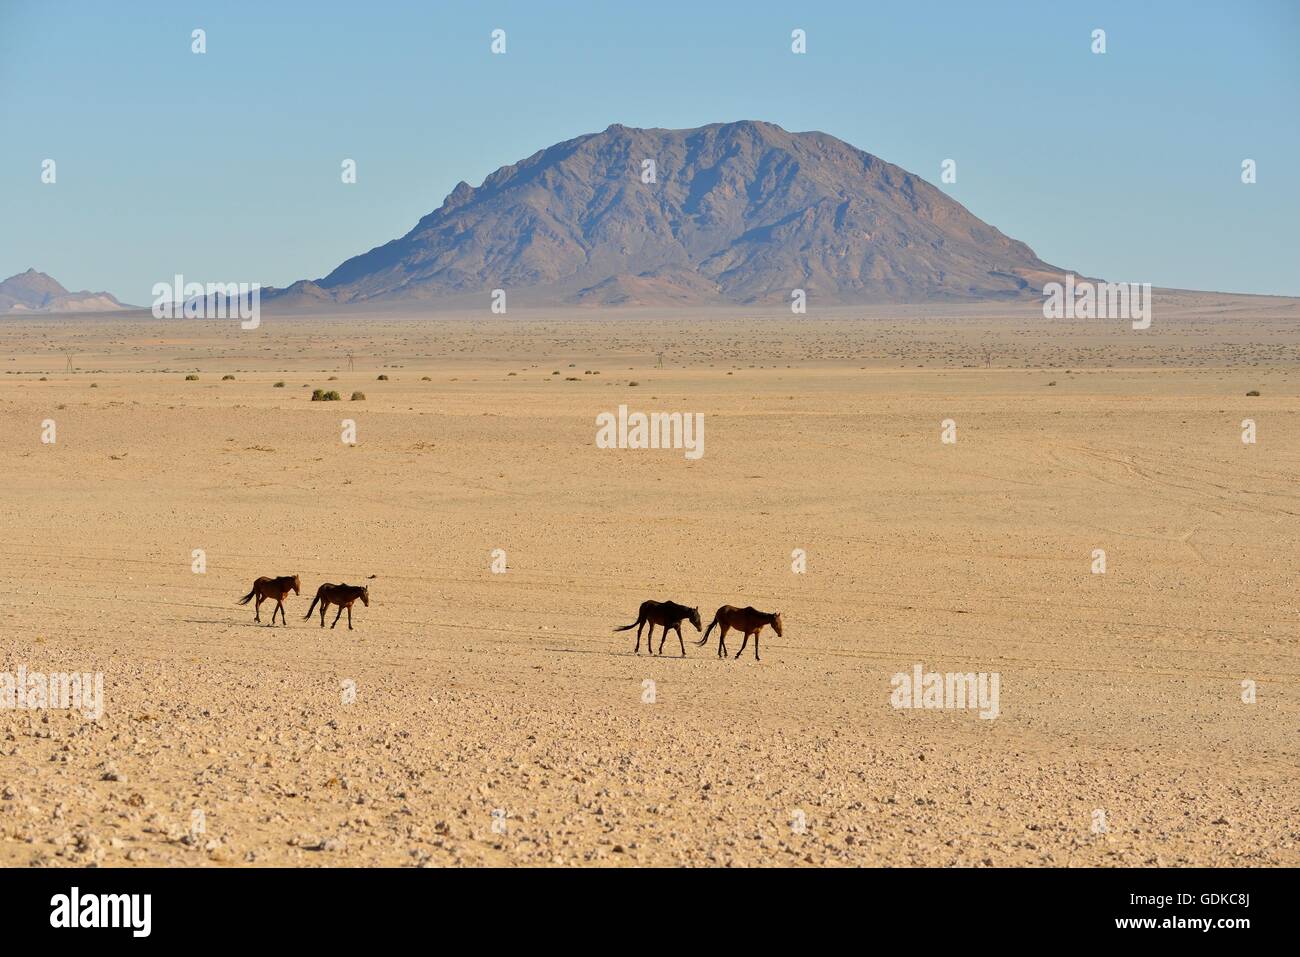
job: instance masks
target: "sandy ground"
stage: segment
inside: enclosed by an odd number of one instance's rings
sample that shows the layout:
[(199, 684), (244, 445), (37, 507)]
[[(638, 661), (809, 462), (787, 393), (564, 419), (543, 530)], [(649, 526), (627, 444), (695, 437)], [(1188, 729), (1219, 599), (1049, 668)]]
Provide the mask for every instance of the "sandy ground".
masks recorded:
[[(1300, 307), (1292, 300), (1166, 295), (1145, 334), (1118, 322), (1047, 322), (1030, 310), (913, 307), (793, 318), (716, 314), (266, 317), (247, 333), (233, 323), (78, 318), (0, 321), (2, 670), (103, 672), (103, 713), (96, 722), (70, 710), (0, 709), (0, 865), (102, 864), (1293, 865), (1300, 863), (1300, 668), (1295, 547), (1300, 530)], [(783, 613), (785, 636), (763, 632), (761, 658), (717, 659), (715, 646), (633, 655), (634, 632), (613, 633), (649, 597), (699, 605), (706, 622), (724, 602)], [(596, 448), (595, 416), (618, 407), (705, 414), (705, 453)], [(998, 674), (1000, 714), (891, 706), (891, 677), (920, 663), (926, 671)], [(257, 575), (300, 574), (286, 627), (254, 625), (252, 608), (235, 605)], [(302, 618), (319, 582), (369, 584), (373, 601), (331, 631)], [(344, 402), (310, 402), (306, 386), (340, 390)], [(356, 420), (357, 445), (341, 442), (342, 419)], [(957, 443), (941, 443), (942, 420), (955, 421)], [(1257, 442), (1241, 442), (1244, 418), (1256, 421)], [(508, 571), (492, 573), (493, 550), (505, 550)], [(806, 550), (806, 573), (792, 572), (793, 550)], [(43, 420), (55, 420), (56, 442), (41, 443)], [(1106, 573), (1092, 573), (1094, 549), (1106, 551)]]

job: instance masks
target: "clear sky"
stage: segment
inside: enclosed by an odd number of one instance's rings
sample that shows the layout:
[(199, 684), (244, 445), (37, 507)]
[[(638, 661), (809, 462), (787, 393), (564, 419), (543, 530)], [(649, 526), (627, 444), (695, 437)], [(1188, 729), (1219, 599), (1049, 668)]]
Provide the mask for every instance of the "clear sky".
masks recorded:
[[(822, 130), (924, 177), (1050, 262), (1111, 280), (1223, 291), (1300, 294), (1300, 3), (1290, 0), (1151, 0), (1099, 3), (926, 0), (922, 2), (612, 2), (241, 2), (0, 0), (0, 278), (35, 266), (73, 289), (108, 290), (127, 302), (149, 304), (152, 285), (180, 271), (191, 281), (253, 281), (277, 285), (324, 275), (344, 259), (405, 233), (462, 179), (477, 186), (489, 172), (559, 141), (616, 124), (678, 128), (757, 118), (797, 131)], [(491, 55), (490, 33), (506, 30), (507, 54)], [(356, 159), (358, 183), (342, 184), (340, 163)], [(957, 183), (940, 184), (940, 163), (957, 162)], [(807, 54), (790, 52), (795, 27), (807, 31)], [(191, 53), (191, 31), (206, 30), (207, 53)], [(1241, 183), (1241, 163), (1256, 160), (1258, 182)], [(57, 161), (55, 185), (40, 182), (44, 159)], [(1089, 50), (1095, 28), (1106, 30), (1106, 54)]]

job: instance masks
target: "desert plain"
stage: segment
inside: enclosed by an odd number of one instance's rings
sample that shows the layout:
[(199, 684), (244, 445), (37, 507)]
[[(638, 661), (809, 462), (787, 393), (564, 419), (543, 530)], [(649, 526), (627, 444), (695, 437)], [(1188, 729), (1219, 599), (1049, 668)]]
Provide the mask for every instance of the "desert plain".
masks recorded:
[[(1037, 303), (866, 307), (795, 316), (775, 310), (560, 310), (434, 314), (418, 308), (264, 316), (252, 331), (231, 320), (156, 320), (145, 315), (0, 319), (1, 671), (103, 673), (103, 714), (95, 721), (74, 710), (0, 708), (0, 864), (9, 866), (506, 865), (1276, 866), (1300, 864), (1300, 606), (1295, 585), (1300, 522), (1300, 307), (1297, 300), (1156, 291), (1153, 327), (1139, 332), (1121, 320), (1044, 320)], [(615, 632), (650, 597), (699, 606), (705, 624), (722, 603), (782, 612), (785, 629), (735, 659), (670, 637), (660, 657), (634, 653), (635, 632)], [(704, 453), (596, 447), (596, 416), (618, 409), (704, 414)], [(893, 707), (891, 678), (918, 665), (929, 671), (999, 675), (999, 713)], [(286, 626), (258, 624), (239, 599), (257, 576), (299, 575)], [(372, 602), (332, 629), (302, 618), (324, 581), (369, 585)], [(311, 402), (315, 388), (338, 390), (343, 401)]]

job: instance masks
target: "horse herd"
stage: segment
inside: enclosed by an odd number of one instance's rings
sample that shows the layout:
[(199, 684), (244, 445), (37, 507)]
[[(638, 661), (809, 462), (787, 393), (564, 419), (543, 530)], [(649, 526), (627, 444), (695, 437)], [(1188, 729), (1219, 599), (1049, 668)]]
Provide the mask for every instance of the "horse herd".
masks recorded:
[[(348, 611), (348, 629), (352, 630), (352, 606), (358, 598), (368, 607), (369, 603), (368, 587), (343, 584), (324, 583), (318, 589), (304, 620), (310, 619), (318, 603), (320, 607), (321, 628), (324, 628), (327, 607), (331, 604), (338, 605), (338, 611), (331, 628), (336, 625), (344, 609)], [(255, 622), (260, 622), (260, 606), (264, 600), (274, 599), (277, 606), (273, 609), (270, 625), (274, 624), (276, 613), (280, 614), (283, 624), (287, 626), (283, 602), (289, 593), (300, 594), (300, 580), (298, 575), (276, 577), (260, 577), (255, 580), (249, 593), (239, 599), (238, 604), (247, 604), (256, 597)]]
[[(677, 633), (682, 658), (686, 656), (681, 627), (682, 621), (690, 621), (697, 631), (701, 631), (701, 619), (698, 608), (685, 606), (671, 601), (663, 602), (648, 600), (640, 605), (637, 621), (614, 629), (615, 633), (637, 628), (636, 654), (640, 653), (642, 630), (648, 624), (647, 651), (653, 656), (653, 630), (656, 625), (662, 628), (658, 654), (662, 656), (664, 643), (670, 630)], [(734, 657), (738, 659), (753, 637), (755, 661), (759, 660), (759, 634), (764, 626), (770, 625), (778, 636), (784, 635), (780, 612), (764, 613), (750, 607), (740, 608), (724, 604), (718, 610), (696, 646), (705, 646), (714, 627), (720, 627), (718, 657), (726, 656), (725, 636), (732, 629), (744, 634), (742, 645)], [(288, 576), (256, 578), (249, 592), (237, 602), (244, 606), (255, 599), (255, 622), (260, 622), (260, 606), (264, 600), (276, 601), (269, 624), (273, 625), (278, 612), (283, 625), (287, 626), (283, 601), (290, 592), (301, 594), (299, 575)], [(319, 602), (321, 627), (324, 628), (327, 607), (332, 604), (339, 606), (331, 629), (337, 624), (344, 609), (348, 611), (348, 628), (352, 631), (352, 606), (358, 598), (368, 607), (369, 603), (368, 587), (343, 584), (323, 583), (318, 589), (304, 620), (310, 620)]]
[[(739, 608), (731, 605), (724, 605), (718, 608), (712, 621), (696, 645), (707, 645), (710, 633), (715, 626), (720, 627), (718, 657), (726, 656), (725, 636), (732, 628), (745, 635), (741, 647), (734, 657), (738, 660), (752, 636), (754, 643), (755, 661), (759, 660), (759, 633), (765, 625), (770, 625), (778, 636), (784, 635), (780, 612), (768, 613), (758, 611), (752, 607)], [(676, 631), (683, 658), (686, 654), (681, 631), (681, 621), (688, 620), (700, 632), (701, 620), (698, 608), (685, 606), (671, 601), (663, 602), (649, 600), (641, 604), (637, 621), (613, 630), (616, 632), (637, 628), (637, 642), (635, 653), (639, 654), (642, 627), (648, 624), (647, 651), (653, 654), (653, 629), (657, 624), (663, 628), (658, 653), (662, 655), (664, 642), (670, 629)]]

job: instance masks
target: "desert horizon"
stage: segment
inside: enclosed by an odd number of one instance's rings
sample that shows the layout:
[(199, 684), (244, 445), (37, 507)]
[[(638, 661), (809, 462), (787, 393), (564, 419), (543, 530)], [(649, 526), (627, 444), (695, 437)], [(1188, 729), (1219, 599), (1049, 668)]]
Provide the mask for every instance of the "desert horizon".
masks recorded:
[[(32, 671), (102, 671), (104, 716), (15, 710), (8, 719), (5, 863), (88, 865), (640, 864), (1295, 865), (1295, 613), (1283, 551), (1296, 532), (1295, 439), (1298, 304), (1279, 302), (1255, 315), (1233, 296), (1160, 307), (1145, 334), (1106, 319), (1037, 328), (992, 306), (888, 310), (869, 318), (754, 318), (693, 312), (623, 317), (275, 318), (250, 332), (227, 320), (5, 319), (0, 326), (9, 360), (0, 384), (9, 489), (0, 571), (12, 604), (6, 657)], [(760, 662), (733, 631), (724, 662), (688, 623), (682, 660), (675, 631), (654, 657), (625, 626), (646, 598), (698, 605), (706, 625), (722, 603), (782, 612), (785, 636), (764, 632)], [(597, 448), (595, 417), (620, 407), (704, 414), (704, 452)], [(1000, 677), (998, 714), (894, 707), (890, 680), (917, 667)], [(303, 585), (274, 629), (235, 603), (255, 577), (299, 574)], [(320, 581), (368, 585), (371, 603), (332, 629), (302, 618)], [(1242, 443), (1242, 419), (1260, 422), (1257, 444)], [(44, 418), (57, 421), (57, 442), (38, 442)], [(313, 389), (337, 389), (340, 403), (311, 401)], [(355, 445), (339, 440), (343, 419), (355, 422)], [(1256, 682), (1257, 702), (1242, 703), (1242, 681)]]

